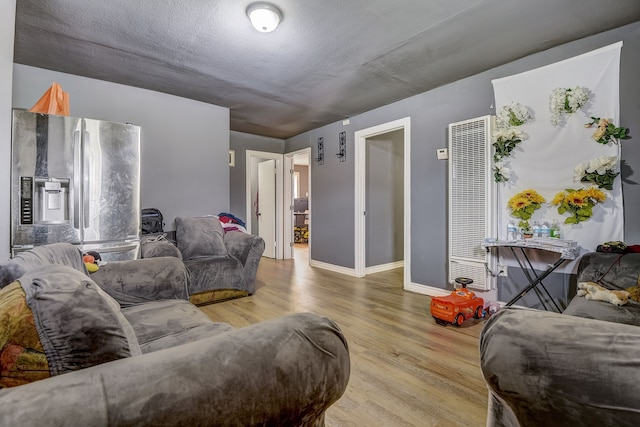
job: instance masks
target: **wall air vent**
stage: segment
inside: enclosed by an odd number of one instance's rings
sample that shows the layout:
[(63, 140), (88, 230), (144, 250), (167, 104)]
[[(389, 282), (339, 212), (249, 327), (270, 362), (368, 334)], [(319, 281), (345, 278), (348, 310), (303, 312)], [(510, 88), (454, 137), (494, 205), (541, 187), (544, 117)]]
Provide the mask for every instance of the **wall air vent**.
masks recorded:
[(495, 271), (493, 256), (480, 246), (485, 238), (496, 235), (495, 229), (496, 217), (494, 210), (495, 202), (495, 184), (492, 178), (491, 164), (492, 148), (491, 141), (492, 115), (449, 124), (449, 189), (448, 202), (449, 206), (448, 237), (448, 281), (453, 284), (456, 277), (469, 277), (475, 282), (468, 287), (480, 290), (492, 290), (495, 286), (495, 278), (488, 271)]

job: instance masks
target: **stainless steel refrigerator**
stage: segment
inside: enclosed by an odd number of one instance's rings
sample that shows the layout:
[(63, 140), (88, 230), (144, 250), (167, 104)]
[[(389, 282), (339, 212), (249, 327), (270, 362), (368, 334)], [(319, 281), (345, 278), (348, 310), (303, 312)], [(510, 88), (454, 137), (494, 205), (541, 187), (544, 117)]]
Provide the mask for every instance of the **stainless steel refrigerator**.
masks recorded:
[(11, 215), (11, 256), (35, 246), (58, 242), (67, 242), (77, 245), (84, 251), (97, 251), (104, 261), (135, 259), (140, 252), (140, 128), (134, 125), (63, 116), (50, 115), (14, 110), (12, 134)]

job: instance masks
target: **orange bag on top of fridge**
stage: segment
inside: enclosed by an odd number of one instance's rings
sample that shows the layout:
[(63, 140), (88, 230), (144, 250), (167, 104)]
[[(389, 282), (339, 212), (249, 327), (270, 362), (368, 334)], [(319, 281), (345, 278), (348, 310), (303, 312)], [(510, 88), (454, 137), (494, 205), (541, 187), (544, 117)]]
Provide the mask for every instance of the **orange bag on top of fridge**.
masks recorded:
[(51, 86), (28, 112), (32, 112), (57, 115), (69, 116), (69, 100), (68, 93), (63, 91), (61, 86), (54, 82)]

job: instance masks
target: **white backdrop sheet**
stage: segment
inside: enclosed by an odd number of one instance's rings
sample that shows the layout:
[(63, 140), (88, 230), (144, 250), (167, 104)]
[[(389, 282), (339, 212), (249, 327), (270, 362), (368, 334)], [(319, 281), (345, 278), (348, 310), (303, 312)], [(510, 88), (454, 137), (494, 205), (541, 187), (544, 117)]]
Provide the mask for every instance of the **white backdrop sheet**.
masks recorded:
[[(584, 124), (591, 122), (591, 116), (613, 119), (615, 126), (621, 126), (619, 119), (619, 66), (622, 41), (591, 52), (543, 67), (500, 79), (492, 80), (497, 112), (504, 106), (516, 103), (526, 106), (533, 112), (534, 120), (519, 127), (527, 136), (509, 156), (507, 162), (512, 171), (510, 179), (507, 183), (498, 183), (497, 212), (498, 239), (506, 239), (507, 224), (511, 221), (518, 222), (507, 209), (507, 202), (514, 194), (532, 187), (548, 201), (531, 218), (530, 223), (557, 220), (560, 226), (563, 239), (576, 240), (582, 249), (582, 253), (595, 250), (597, 245), (607, 241), (623, 240), (623, 202), (620, 175), (616, 178), (612, 191), (603, 190), (607, 196), (607, 201), (594, 206), (592, 219), (578, 224), (563, 224), (568, 214), (560, 216), (557, 212), (557, 207), (549, 204), (557, 192), (570, 188), (582, 188), (588, 185), (574, 181), (574, 167), (600, 156), (617, 156), (619, 172), (620, 145), (612, 143), (603, 146), (591, 138), (596, 128), (585, 128)], [(587, 105), (573, 114), (565, 115), (564, 123), (556, 127), (551, 122), (550, 99), (553, 88), (572, 88), (577, 86), (588, 88), (592, 95)]]

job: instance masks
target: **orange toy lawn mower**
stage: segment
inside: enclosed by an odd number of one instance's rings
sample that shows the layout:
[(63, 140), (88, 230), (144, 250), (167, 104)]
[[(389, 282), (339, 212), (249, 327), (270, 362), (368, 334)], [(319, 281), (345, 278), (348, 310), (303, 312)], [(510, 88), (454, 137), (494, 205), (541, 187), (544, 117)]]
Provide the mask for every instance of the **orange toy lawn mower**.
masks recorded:
[(460, 277), (455, 279), (455, 282), (461, 285), (461, 288), (457, 288), (452, 291), (450, 295), (439, 297), (432, 297), (430, 309), (432, 315), (436, 322), (441, 325), (453, 324), (460, 327), (466, 319), (473, 318), (479, 319), (484, 317), (484, 302), (483, 298), (477, 297), (474, 292), (468, 290), (467, 285), (473, 283), (473, 279)]

